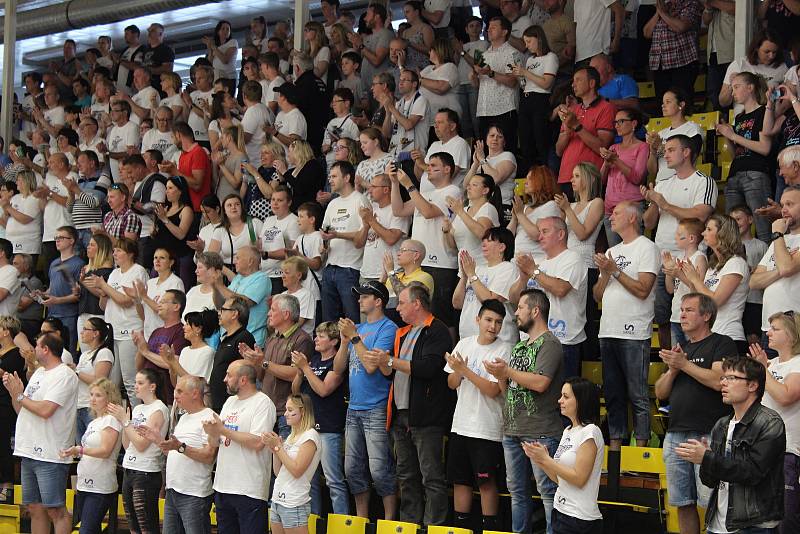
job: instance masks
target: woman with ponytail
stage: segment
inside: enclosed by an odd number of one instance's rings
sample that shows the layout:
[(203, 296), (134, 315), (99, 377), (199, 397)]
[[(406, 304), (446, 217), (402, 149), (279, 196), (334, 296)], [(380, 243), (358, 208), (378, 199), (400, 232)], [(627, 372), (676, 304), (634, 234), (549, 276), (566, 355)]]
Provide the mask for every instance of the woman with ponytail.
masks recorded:
[(161, 377), (154, 369), (143, 369), (136, 374), (135, 383), (135, 395), (140, 402), (131, 412), (118, 405), (109, 405), (108, 411), (122, 425), (122, 444), (125, 449), (123, 464), (124, 472), (122, 488), (123, 501), (130, 532), (142, 534), (154, 534), (159, 532), (159, 513), (158, 502), (161, 484), (162, 453), (158, 446), (138, 434), (137, 428), (144, 425), (152, 429), (158, 429), (162, 438), (166, 438), (170, 420), (170, 411), (161, 399), (164, 395)]
[(240, 124), (235, 125), (222, 129), (220, 150), (212, 153), (212, 159), (218, 168), (219, 172), (214, 190), (221, 201), (231, 194), (239, 194), (243, 180), (242, 163), (248, 160), (245, 150), (244, 131)]
[(486, 261), (481, 250), (483, 237), (488, 229), (500, 226), (500, 220), (503, 210), (501, 202), (500, 191), (493, 178), (487, 174), (474, 174), (465, 181), (466, 200), (454, 197), (446, 197), (447, 206), (454, 214), (452, 221), (445, 217), (442, 226), (447, 246), (455, 253), (461, 250), (467, 250), (479, 265), (485, 265)]
[[(107, 281), (114, 268), (113, 257), (113, 247), (111, 239), (105, 234), (98, 233), (92, 236), (87, 247), (88, 264), (82, 270), (79, 281), (80, 287), (78, 309), (79, 314), (77, 324), (79, 335), (82, 329), (83, 325), (92, 317), (104, 318), (105, 297), (91, 278), (93, 274)], [(81, 336), (79, 336), (79, 345), (82, 345)]]
[(110, 376), (114, 361), (113, 347), (114, 343), (112, 327), (103, 318), (91, 317), (83, 323), (80, 333), (80, 345), (83, 351), (75, 367), (75, 371), (79, 379), (77, 402), (76, 442), (80, 443), (83, 435), (92, 418), (90, 411), (90, 385), (100, 378), (106, 378)]

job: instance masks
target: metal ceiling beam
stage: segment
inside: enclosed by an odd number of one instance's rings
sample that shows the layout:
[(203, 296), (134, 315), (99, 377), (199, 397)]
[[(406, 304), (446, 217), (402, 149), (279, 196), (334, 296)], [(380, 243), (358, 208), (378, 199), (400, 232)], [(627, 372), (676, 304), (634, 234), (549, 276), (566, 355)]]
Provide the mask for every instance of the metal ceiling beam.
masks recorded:
[(0, 114), (0, 133), (5, 141), (6, 148), (12, 137), (12, 132), (13, 114), (14, 108), (13, 104), (15, 67), (16, 37), (16, 14), (17, 0), (5, 0), (5, 6), (9, 15), (4, 21), (4, 35), (8, 37), (8, 42), (4, 45), (3, 62), (2, 93), (4, 100)]

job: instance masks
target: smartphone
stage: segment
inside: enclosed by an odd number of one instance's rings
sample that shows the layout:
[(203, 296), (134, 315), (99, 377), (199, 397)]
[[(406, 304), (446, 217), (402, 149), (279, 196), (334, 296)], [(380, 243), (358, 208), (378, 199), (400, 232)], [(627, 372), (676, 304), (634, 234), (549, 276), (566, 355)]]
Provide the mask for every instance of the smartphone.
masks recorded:
[(775, 102), (779, 100), (781, 96), (781, 92), (780, 88), (776, 88), (770, 92), (769, 97), (772, 102)]

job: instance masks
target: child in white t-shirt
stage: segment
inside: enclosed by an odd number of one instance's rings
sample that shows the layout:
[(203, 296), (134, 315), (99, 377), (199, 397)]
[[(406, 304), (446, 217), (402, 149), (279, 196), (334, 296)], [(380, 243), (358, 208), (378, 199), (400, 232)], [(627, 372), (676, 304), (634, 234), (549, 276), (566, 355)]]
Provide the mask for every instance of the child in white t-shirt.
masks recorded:
[(314, 428), (315, 424), (311, 398), (303, 393), (289, 396), (286, 402), (285, 421), (292, 430), (285, 443), (275, 432), (262, 433), (262, 442), (273, 452), (273, 470), (277, 474), (272, 495), (271, 516), (274, 531), (296, 529), (295, 534), (307, 533), (308, 517), (311, 511), (310, 507), (311, 499), (310, 492), (312, 479), (320, 461), (320, 436)]
[[(287, 250), (287, 256), (297, 255), (304, 258), (309, 267), (309, 272), (303, 283), (303, 287), (309, 290), (317, 303), (321, 299), (321, 273), (324, 266), (323, 251), (325, 244), (319, 229), (323, 218), (319, 204), (310, 202), (299, 205), (297, 213), (297, 223), (300, 230), (300, 234), (294, 243), (293, 250)], [(320, 313), (315, 314), (318, 318)]]
[(707, 259), (704, 253), (698, 250), (704, 228), (703, 222), (695, 218), (689, 218), (680, 220), (675, 233), (675, 241), (677, 246), (683, 253), (683, 258), (673, 258), (669, 251), (662, 251), (662, 269), (666, 275), (665, 282), (667, 292), (673, 295), (672, 301), (671, 326), (672, 345), (678, 344), (683, 348), (687, 343), (687, 339), (682, 330), (680, 323), (680, 311), (682, 297), (691, 291), (680, 266), (682, 262), (690, 261), (700, 275), (704, 276), (707, 269)]

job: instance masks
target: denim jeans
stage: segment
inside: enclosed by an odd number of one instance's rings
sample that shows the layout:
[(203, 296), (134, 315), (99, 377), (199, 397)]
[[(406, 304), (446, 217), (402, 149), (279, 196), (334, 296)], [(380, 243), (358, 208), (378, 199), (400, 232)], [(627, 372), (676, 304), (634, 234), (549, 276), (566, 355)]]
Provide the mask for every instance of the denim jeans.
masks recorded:
[(542, 468), (538, 467), (526, 456), (521, 443), (537, 441), (547, 447), (551, 456), (556, 452), (560, 439), (543, 436), (504, 436), (503, 445), (507, 479), (507, 485), (511, 498), (512, 520), (512, 529), (513, 533), (529, 534), (532, 530), (531, 519), (532, 505), (530, 481), (532, 472), (536, 482), (537, 490), (542, 499), (547, 525), (547, 533), (552, 534), (551, 523), (551, 516), (557, 484), (550, 479)]
[(100, 534), (102, 530), (102, 521), (109, 509), (116, 501), (116, 493), (105, 494), (77, 491), (75, 498), (75, 506), (76, 518), (80, 520), (80, 525), (79, 534)]
[(159, 526), (159, 497), (162, 479), (161, 472), (148, 472), (125, 469), (122, 486), (123, 501), (127, 519), (131, 531), (143, 533), (157, 533)]
[(77, 408), (76, 425), (76, 431), (75, 440), (76, 444), (81, 444), (82, 437), (92, 419), (92, 417), (88, 407), (84, 408)]
[(287, 423), (284, 415), (280, 415), (282, 416), (277, 417), (275, 426), (274, 428), (276, 433), (285, 441), (291, 433), (291, 429)]
[(447, 429), (443, 427), (408, 427), (408, 410), (399, 410), (393, 419), (392, 430), (397, 461), (397, 477), (400, 493), (399, 520), (427, 526), (432, 525), (444, 525), (447, 520), (449, 505), (448, 489), (443, 460), (443, 439)]
[(396, 494), (396, 481), (394, 461), (392, 456), (389, 435), (386, 429), (387, 411), (385, 405), (367, 410), (354, 410), (348, 409), (346, 417), (345, 440), (345, 474), (351, 493), (356, 495), (369, 491), (370, 478), (373, 482), (376, 492), (380, 497)]
[(456, 91), (462, 111), (461, 120), (461, 134), (464, 139), (473, 138), (477, 136), (478, 128), (476, 117), (477, 113), (477, 107), (478, 89), (470, 83), (459, 85)]
[(784, 456), (784, 477), (785, 483), (784, 506), (784, 517), (779, 529), (780, 534), (790, 534), (800, 532), (800, 484), (798, 480), (800, 476), (800, 457), (794, 454), (786, 452)]
[(649, 419), (650, 415), (649, 410), (648, 381), (650, 340), (632, 340), (613, 338), (600, 338), (600, 347), (602, 362), (603, 386), (608, 416), (609, 436), (610, 440), (625, 439), (627, 435), (627, 403), (629, 399), (633, 407), (633, 416), (635, 435), (637, 439), (649, 439), (650, 435)]
[(562, 345), (564, 368), (564, 377), (567, 378), (577, 376), (581, 376), (581, 348), (582, 342), (574, 345)]
[(671, 345), (674, 346), (679, 345), (684, 348), (688, 342), (688, 340), (685, 335), (680, 324), (681, 323), (670, 322), (671, 332)]
[(164, 509), (163, 534), (210, 534), (211, 530), (210, 519), (210, 510), (213, 498), (213, 494), (206, 497), (199, 497), (182, 494), (167, 488)]
[(360, 322), (360, 317), (358, 300), (351, 289), (358, 286), (360, 271), (334, 265), (329, 265), (323, 270), (321, 294), (323, 321), (336, 321), (340, 318), (346, 317), (357, 323)]
[(314, 514), (323, 516), (322, 481), (323, 473), (325, 478), (325, 484), (329, 490), (333, 513), (349, 515), (349, 500), (347, 487), (345, 481), (343, 458), (344, 440), (344, 433), (320, 433), (321, 443), (321, 460), (320, 465), (311, 482), (311, 509)]
[(215, 498), (217, 524), (219, 532), (227, 534), (238, 534), (243, 533), (266, 532), (268, 524), (267, 515), (267, 501), (241, 495), (217, 492)]
[[(745, 203), (755, 214), (757, 209), (766, 205), (771, 192), (771, 181), (769, 176), (765, 173), (757, 171), (740, 171), (730, 176), (725, 187), (726, 212), (729, 213), (732, 208)], [(771, 222), (764, 217), (756, 215), (754, 219), (757, 237), (768, 244), (771, 233)]]

